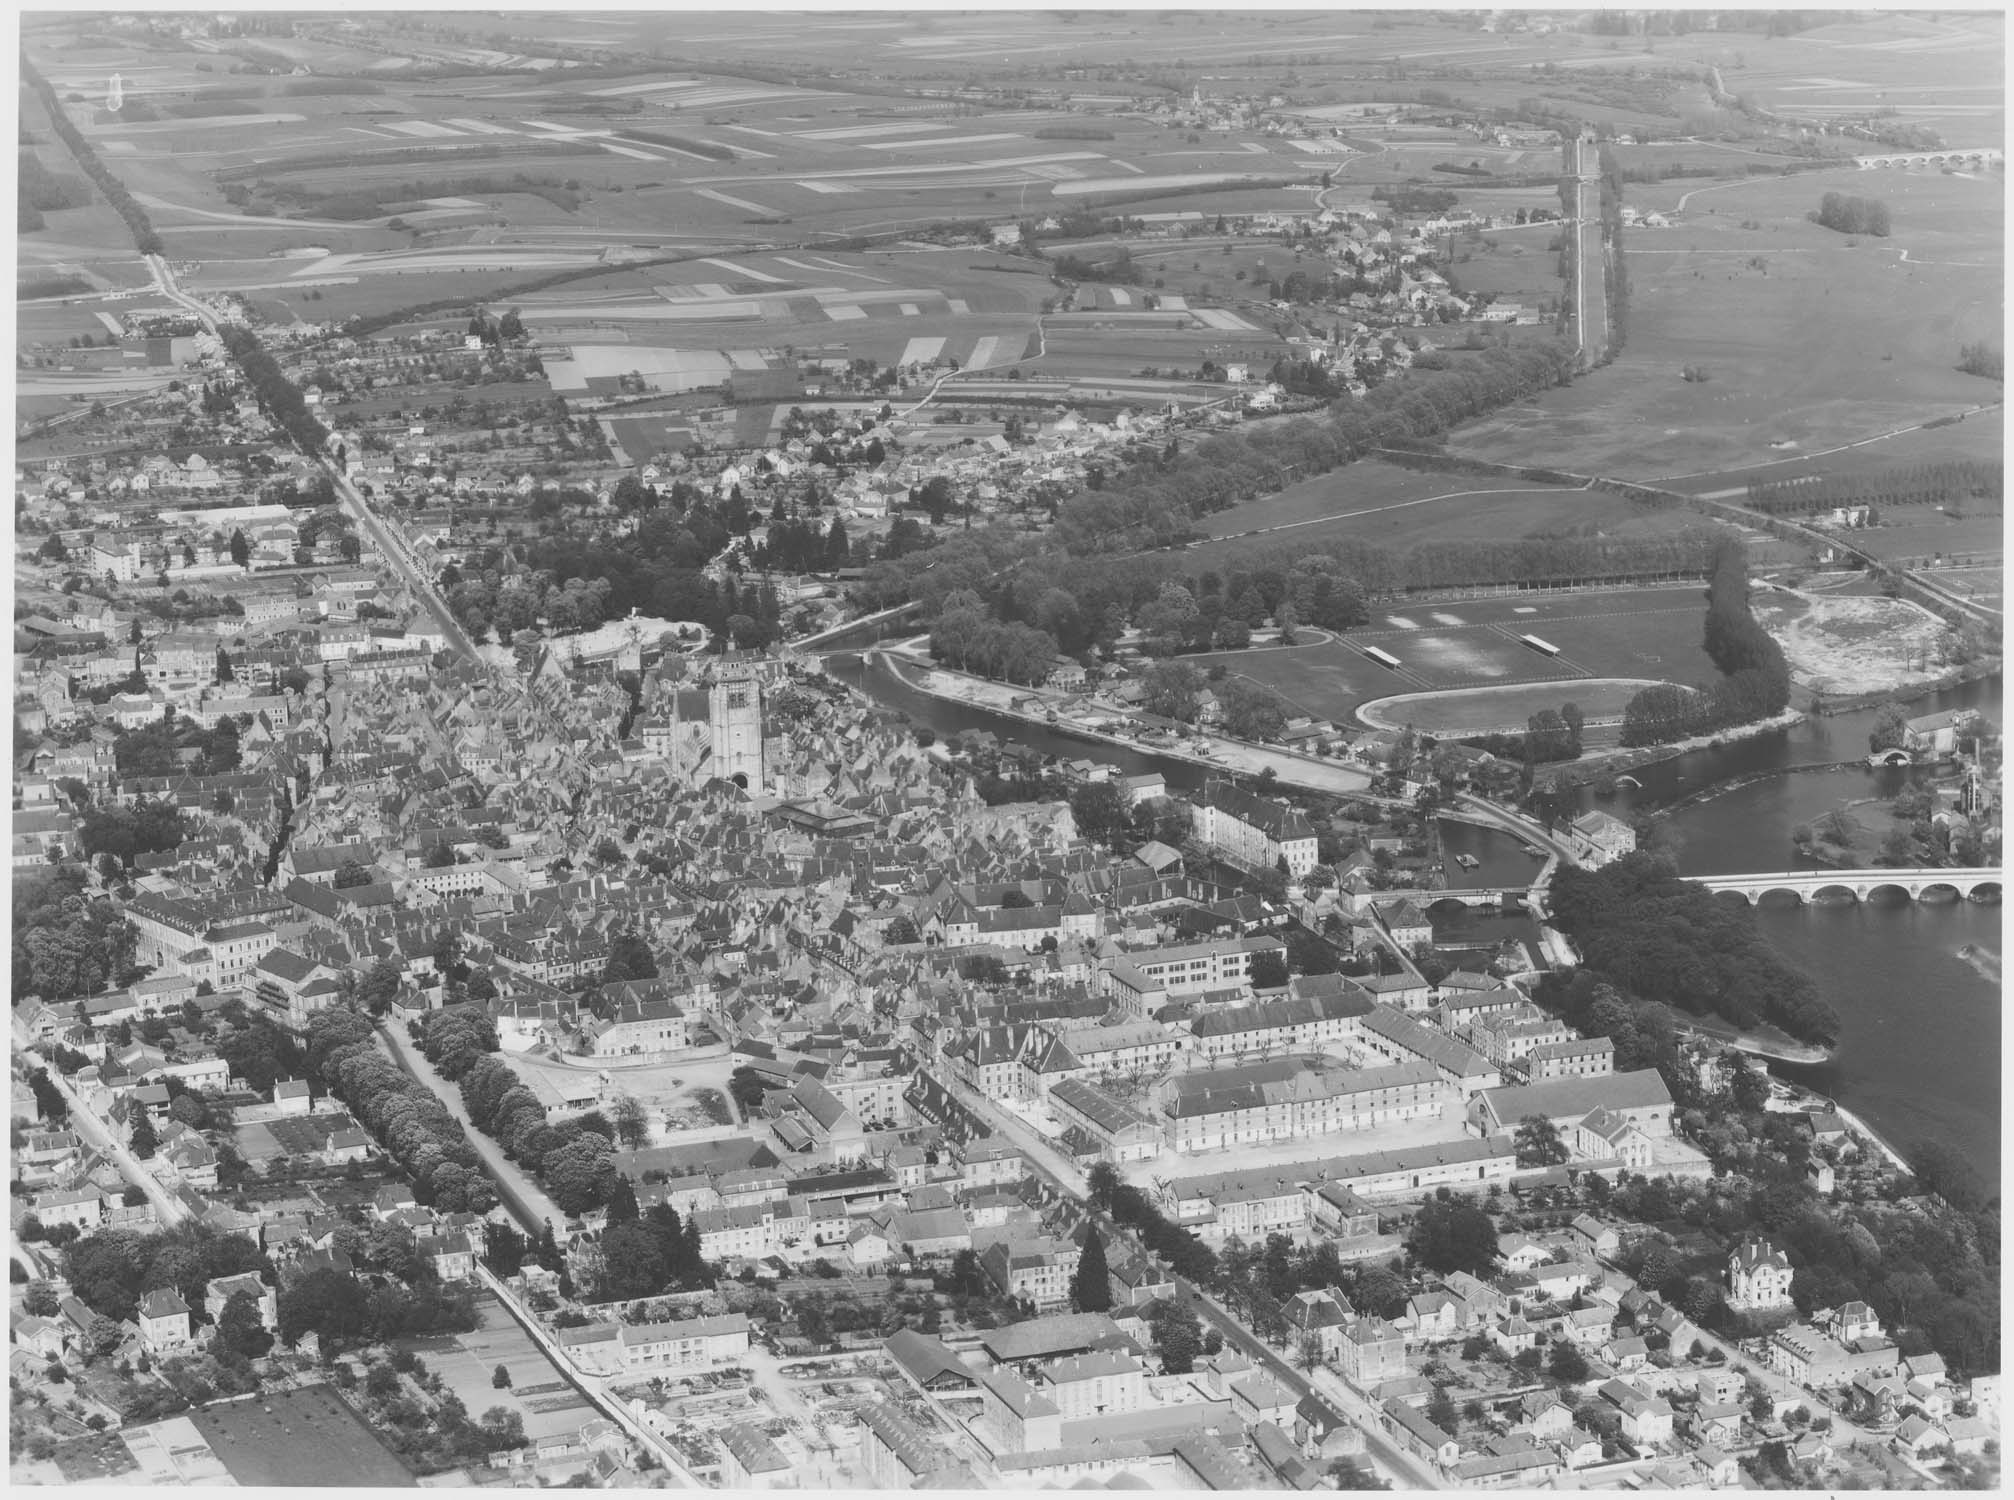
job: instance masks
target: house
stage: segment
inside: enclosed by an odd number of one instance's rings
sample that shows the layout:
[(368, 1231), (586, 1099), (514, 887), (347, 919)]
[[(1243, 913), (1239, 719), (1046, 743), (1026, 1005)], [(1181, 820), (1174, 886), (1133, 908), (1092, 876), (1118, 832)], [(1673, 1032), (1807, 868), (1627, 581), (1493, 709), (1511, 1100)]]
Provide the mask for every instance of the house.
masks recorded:
[(159, 1354), (175, 1351), (191, 1343), (190, 1308), (180, 1295), (171, 1288), (149, 1291), (140, 1300), (138, 1311), (141, 1340), (150, 1353)]
[(1739, 1311), (1767, 1310), (1792, 1306), (1791, 1289), (1792, 1269), (1786, 1255), (1772, 1244), (1755, 1237), (1743, 1241), (1729, 1256), (1727, 1305)]
[(740, 1358), (748, 1352), (751, 1325), (747, 1315), (739, 1312), (659, 1323), (622, 1325), (617, 1332), (618, 1358), (627, 1369), (704, 1369)]
[(1407, 1374), (1404, 1335), (1398, 1327), (1380, 1318), (1362, 1316), (1346, 1330), (1341, 1343), (1337, 1365), (1345, 1380), (1360, 1390), (1368, 1391), (1385, 1381)]
[(1402, 1400), (1391, 1399), (1384, 1402), (1381, 1409), (1385, 1428), (1402, 1447), (1416, 1456), (1445, 1469), (1456, 1463), (1460, 1450), (1458, 1441)]
[(1614, 1227), (1584, 1213), (1575, 1217), (1570, 1227), (1576, 1240), (1586, 1253), (1599, 1260), (1608, 1260), (1616, 1254), (1620, 1247), (1620, 1238)]
[(1670, 1444), (1673, 1436), (1673, 1410), (1661, 1397), (1650, 1396), (1635, 1386), (1619, 1380), (1608, 1380), (1598, 1388), (1598, 1395), (1619, 1411), (1623, 1434), (1639, 1448)]
[(1598, 868), (1633, 852), (1636, 847), (1636, 835), (1630, 825), (1608, 813), (1596, 809), (1572, 819), (1568, 831), (1569, 844), (1575, 856), (1583, 865)]
[(1289, 1325), (1296, 1330), (1296, 1346), (1312, 1338), (1318, 1347), (1324, 1362), (1333, 1363), (1338, 1359), (1351, 1317), (1351, 1311), (1330, 1292), (1304, 1290), (1294, 1294), (1282, 1308)]
[(450, 1234), (421, 1236), (416, 1240), (415, 1249), (418, 1254), (430, 1261), (439, 1279), (444, 1282), (460, 1281), (474, 1276), (478, 1250), (465, 1231)]
[(1973, 731), (1979, 720), (1976, 711), (1956, 708), (1908, 720), (1903, 727), (1903, 748), (1919, 759), (1942, 759), (1955, 754), (1959, 742)]
[(718, 1430), (716, 1436), (722, 1457), (721, 1482), (723, 1488), (764, 1490), (797, 1487), (796, 1467), (754, 1422), (740, 1422)]
[(205, 1314), (212, 1323), (219, 1320), (225, 1307), (233, 1296), (243, 1294), (252, 1298), (257, 1305), (261, 1323), (268, 1332), (278, 1332), (276, 1289), (266, 1285), (256, 1273), (248, 1272), (211, 1279), (206, 1285)]

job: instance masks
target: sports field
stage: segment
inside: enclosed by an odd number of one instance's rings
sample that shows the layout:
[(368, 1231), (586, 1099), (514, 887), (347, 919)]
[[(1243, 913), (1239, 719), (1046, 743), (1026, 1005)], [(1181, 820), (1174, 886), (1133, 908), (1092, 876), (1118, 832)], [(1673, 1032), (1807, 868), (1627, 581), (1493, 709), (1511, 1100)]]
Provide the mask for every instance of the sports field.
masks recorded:
[[(1369, 625), (1331, 642), (1191, 658), (1204, 668), (1221, 661), (1229, 670), (1272, 689), (1298, 711), (1339, 723), (1353, 722), (1360, 704), (1401, 695), (1450, 695), (1418, 699), (1410, 714), (1423, 728), (1430, 718), (1445, 728), (1487, 729), (1572, 698), (1589, 717), (1616, 711), (1646, 681), (1704, 684), (1717, 675), (1701, 646), (1704, 612), (1701, 585), (1508, 596), (1415, 604), (1391, 602), (1378, 606)], [(1520, 642), (1531, 633), (1560, 649), (1554, 658)], [(1373, 646), (1399, 659), (1398, 669), (1382, 666), (1363, 653)], [(1495, 688), (1492, 694), (1471, 697), (1462, 689)], [(1532, 706), (1506, 715), (1505, 708), (1525, 703)]]
[[(1631, 697), (1650, 684), (1645, 680), (1587, 679), (1562, 687), (1547, 683), (1504, 688), (1481, 688), (1425, 695), (1400, 695), (1359, 705), (1357, 718), (1374, 727), (1397, 729), (1409, 726), (1425, 734), (1472, 734), (1493, 731), (1513, 732), (1523, 729), (1533, 714), (1572, 702), (1587, 720), (1621, 714)], [(1592, 729), (1585, 734), (1588, 740), (1614, 737)]]

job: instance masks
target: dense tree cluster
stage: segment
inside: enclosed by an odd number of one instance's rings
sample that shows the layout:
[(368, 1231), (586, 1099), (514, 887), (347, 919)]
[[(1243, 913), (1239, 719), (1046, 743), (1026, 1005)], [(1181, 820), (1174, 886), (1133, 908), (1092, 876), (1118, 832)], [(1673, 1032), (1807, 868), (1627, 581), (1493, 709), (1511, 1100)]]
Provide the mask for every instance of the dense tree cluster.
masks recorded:
[(1443, 1275), (1462, 1270), (1481, 1277), (1493, 1273), (1497, 1254), (1497, 1235), (1493, 1219), (1470, 1197), (1453, 1194), (1444, 1187), (1418, 1207), (1406, 1238), (1407, 1252), (1417, 1264)]
[[(533, 565), (500, 549), (489, 549), (468, 571), (442, 575), (450, 609), (472, 635), (495, 627), (502, 640), (546, 617), (555, 629), (584, 629), (633, 612), (670, 621), (696, 621), (712, 632), (717, 644), (757, 649), (778, 638), (782, 611), (772, 584), (739, 580), (732, 571), (718, 582), (703, 571), (737, 534), (745, 534), (756, 520), (743, 501), (716, 507), (681, 489), (653, 502), (633, 533), (625, 537), (583, 532), (540, 538)], [(506, 575), (526, 573), (523, 583), (505, 583)]]
[(1999, 381), (2004, 379), (2004, 351), (2001, 347), (1981, 341), (1962, 344), (1957, 367), (1961, 372)]
[[(172, 705), (163, 716), (136, 729), (121, 730), (112, 747), (121, 777), (166, 777), (182, 774), (203, 776), (224, 774), (238, 769), (241, 763), (241, 716), (221, 715), (212, 728), (205, 729), (194, 720), (174, 714)], [(195, 760), (184, 762), (181, 751), (196, 750)]]
[(1057, 640), (1046, 632), (1018, 621), (1004, 622), (993, 618), (978, 595), (963, 591), (950, 599), (931, 627), (930, 648), (933, 658), (962, 670), (1022, 684), (1038, 685), (1047, 678), (1058, 651)]
[(1221, 1260), (1219, 1282), (1225, 1303), (1262, 1338), (1273, 1344), (1284, 1343), (1290, 1330), (1283, 1308), (1297, 1292), (1331, 1290), (1341, 1293), (1356, 1308), (1367, 1315), (1391, 1318), (1403, 1313), (1408, 1297), (1407, 1285), (1390, 1267), (1380, 1263), (1342, 1262), (1334, 1242), (1324, 1239), (1299, 1248), (1286, 1234), (1272, 1234), (1261, 1245), (1244, 1243), (1234, 1238), (1226, 1244)]
[(107, 898), (94, 899), (87, 891), (87, 878), (77, 866), (59, 866), (45, 872), (17, 872), (12, 893), (13, 990), (16, 1005), (31, 993), (52, 1001), (96, 994), (116, 983), (131, 982), (138, 933)]
[(1824, 227), (1848, 234), (1887, 237), (1890, 232), (1890, 213), (1887, 205), (1880, 200), (1827, 191), (1822, 197), (1820, 207), (1810, 215), (1811, 220)]
[(1840, 508), (1874, 507), (1878, 505), (1942, 505), (1982, 498), (1998, 503), (2003, 497), (2003, 469), (1999, 463), (1952, 460), (1870, 471), (1857, 470), (1782, 481), (1750, 483), (1743, 505), (1770, 515), (1800, 515)]
[(1132, 1230), (1147, 1250), (1160, 1257), (1174, 1273), (1201, 1284), (1215, 1281), (1218, 1257), (1191, 1232), (1169, 1221), (1138, 1188), (1122, 1181), (1109, 1164), (1101, 1163), (1093, 1167), (1088, 1180), (1092, 1206), (1108, 1214), (1117, 1223)]
[(142, 1294), (164, 1288), (176, 1290), (200, 1318), (209, 1279), (255, 1271), (271, 1282), (273, 1269), (265, 1254), (241, 1235), (218, 1232), (200, 1224), (186, 1224), (151, 1234), (122, 1229), (97, 1230), (80, 1238), (65, 1252), (65, 1264), (74, 1294), (93, 1312), (116, 1322), (134, 1320)]
[(1701, 885), (1681, 880), (1668, 860), (1639, 851), (1598, 870), (1561, 868), (1550, 893), (1555, 923), (1584, 955), (1585, 965), (1635, 995), (1694, 1013), (1716, 1013), (1741, 1028), (1766, 1022), (1797, 1039), (1829, 1046), (1837, 1037), (1839, 1018), (1808, 976), (1787, 962), (1758, 932), (1753, 910), (1742, 903), (1720, 901)]
[(22, 77), (40, 99), (52, 127), (78, 163), (125, 222), (141, 255), (162, 254), (163, 245), (146, 212), (136, 201), (120, 179), (109, 170), (69, 118), (50, 83), (23, 56), (21, 63)]
[(327, 439), (327, 430), (309, 409), (301, 391), (284, 373), (252, 329), (240, 324), (225, 324), (220, 326), (220, 337), (247, 380), (253, 394), (268, 417), (307, 453), (320, 454)]
[[(633, 1193), (621, 1182), (609, 1204), (610, 1222), (600, 1241), (601, 1270), (596, 1289), (601, 1300), (623, 1300), (652, 1296), (667, 1290), (704, 1286), (711, 1282), (713, 1269), (701, 1255), (699, 1230), (695, 1218), (682, 1218), (669, 1204), (660, 1204), (639, 1215)], [(627, 1215), (619, 1219), (617, 1204), (626, 1197)]]
[(130, 806), (94, 805), (83, 814), (79, 840), (87, 857), (110, 856), (129, 868), (138, 854), (170, 851), (180, 846), (186, 836), (186, 825), (180, 807), (170, 799), (140, 799)]
[(309, 1067), (412, 1176), (415, 1198), (446, 1212), (487, 1212), (497, 1200), (465, 1131), (442, 1101), (405, 1073), (376, 1045), (371, 1023), (354, 1011), (338, 1009), (318, 1013), (309, 1024), (307, 1059)]
[(1730, 538), (1719, 543), (1709, 578), (1703, 646), (1722, 676), (1702, 691), (1664, 683), (1643, 690), (1626, 703), (1621, 738), (1623, 746), (1661, 744), (1780, 713), (1790, 700), (1790, 672), (1783, 650), (1752, 615), (1745, 552), (1738, 540)]

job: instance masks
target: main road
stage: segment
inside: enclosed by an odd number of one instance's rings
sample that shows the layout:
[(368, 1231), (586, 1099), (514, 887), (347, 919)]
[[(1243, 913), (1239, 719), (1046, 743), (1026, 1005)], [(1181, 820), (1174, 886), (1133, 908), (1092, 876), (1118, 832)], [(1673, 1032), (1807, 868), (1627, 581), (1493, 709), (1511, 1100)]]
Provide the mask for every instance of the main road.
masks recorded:
[(1607, 351), (1609, 339), (1604, 252), (1600, 206), (1599, 154), (1585, 138), (1575, 140), (1575, 216), (1576, 330), (1583, 365), (1591, 365)]
[[(1266, 1343), (1208, 1292), (1178, 1275), (1176, 1285), (1200, 1316), (1286, 1387), (1304, 1397), (1312, 1397), (1363, 1432), (1368, 1453), (1403, 1487), (1436, 1490), (1445, 1486), (1435, 1472), (1391, 1442), (1376, 1411), (1364, 1397), (1325, 1369), (1310, 1377)], [(1083, 1172), (1064, 1158), (1029, 1125), (948, 1074), (932, 1070), (932, 1075), (966, 1108), (1019, 1148), (1040, 1176), (1091, 1214), (1088, 1182)], [(1144, 1260), (1156, 1259), (1128, 1231), (1103, 1215), (1098, 1215), (1108, 1240), (1116, 1240)]]
[(85, 1105), (68, 1080), (57, 1069), (50, 1067), (44, 1071), (69, 1105), (71, 1123), (83, 1138), (109, 1155), (129, 1183), (140, 1188), (153, 1204), (163, 1226), (172, 1227), (191, 1217), (191, 1209), (148, 1171), (118, 1134)]
[(505, 1204), (535, 1239), (549, 1222), (558, 1236), (569, 1218), (517, 1164), (509, 1159), (495, 1140), (475, 1127), (465, 1108), (458, 1088), (441, 1077), (422, 1053), (389, 1024), (378, 1023), (374, 1026), (382, 1045), (405, 1072), (436, 1097), (463, 1126)]
[[(379, 555), (397, 572), (412, 596), (436, 620), (449, 646), (464, 658), (481, 664), (482, 659), (414, 556), (403, 533), (373, 512), (359, 491), (323, 451), (306, 451), (305, 455), (326, 473), (338, 500), (370, 538)], [(193, 314), (209, 333), (221, 334), (216, 314), (199, 299), (180, 290), (164, 255), (145, 256), (156, 286), (164, 295)]]

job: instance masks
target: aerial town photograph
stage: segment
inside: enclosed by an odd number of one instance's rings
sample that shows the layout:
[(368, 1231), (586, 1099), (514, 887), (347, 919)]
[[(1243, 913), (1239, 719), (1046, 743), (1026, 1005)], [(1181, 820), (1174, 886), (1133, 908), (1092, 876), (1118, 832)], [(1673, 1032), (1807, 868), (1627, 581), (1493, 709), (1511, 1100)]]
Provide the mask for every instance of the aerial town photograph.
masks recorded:
[(39, 10), (17, 13), (9, 1486), (895, 1490), (1998, 1490), (2001, 1476), (2005, 15), (1996, 10), (958, 9)]

